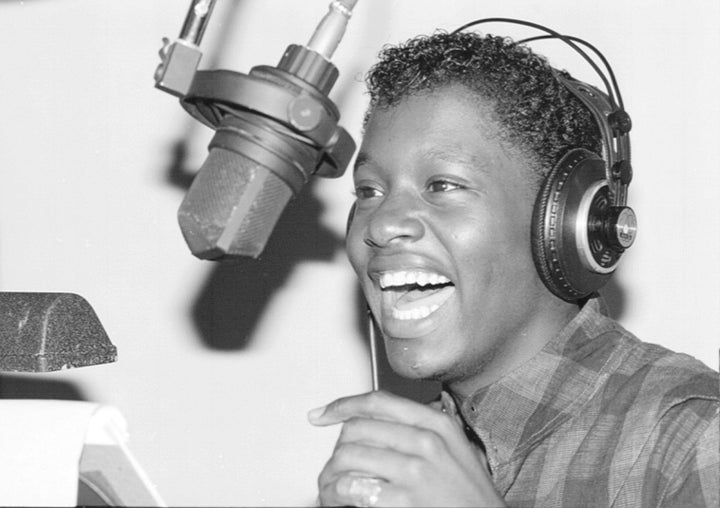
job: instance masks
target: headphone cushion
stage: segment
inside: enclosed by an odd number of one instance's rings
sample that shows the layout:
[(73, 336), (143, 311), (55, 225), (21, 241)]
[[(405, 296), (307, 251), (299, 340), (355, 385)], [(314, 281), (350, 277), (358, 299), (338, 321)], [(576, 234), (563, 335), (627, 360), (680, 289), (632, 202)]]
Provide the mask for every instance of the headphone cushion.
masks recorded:
[(533, 212), (531, 231), (531, 240), (533, 259), (539, 276), (548, 289), (557, 296), (568, 302), (580, 300), (600, 288), (609, 279), (609, 274), (597, 274), (585, 267), (589, 263), (584, 260), (585, 253), (579, 249), (576, 232), (580, 226), (587, 228), (589, 217), (580, 215), (580, 204), (587, 198), (586, 194), (588, 189), (605, 179), (604, 167), (605, 163), (601, 157), (585, 149), (573, 149), (564, 155), (545, 178), (537, 196)]

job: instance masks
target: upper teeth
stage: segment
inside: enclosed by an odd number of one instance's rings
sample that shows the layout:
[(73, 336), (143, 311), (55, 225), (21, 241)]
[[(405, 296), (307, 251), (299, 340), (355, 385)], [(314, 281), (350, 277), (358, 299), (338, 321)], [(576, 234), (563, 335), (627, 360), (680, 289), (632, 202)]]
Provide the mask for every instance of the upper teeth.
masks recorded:
[(449, 283), (450, 279), (440, 274), (422, 271), (398, 271), (396, 272), (386, 272), (381, 275), (379, 281), (380, 287), (384, 289), (391, 287), (403, 286), (413, 284), (421, 286), (442, 284)]

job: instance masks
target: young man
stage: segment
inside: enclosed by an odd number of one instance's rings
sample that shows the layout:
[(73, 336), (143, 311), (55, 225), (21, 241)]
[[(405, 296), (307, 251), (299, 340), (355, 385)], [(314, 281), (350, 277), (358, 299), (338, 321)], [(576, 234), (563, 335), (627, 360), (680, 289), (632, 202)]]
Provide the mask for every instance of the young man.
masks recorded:
[(384, 340), (391, 367), (406, 378), (441, 380), (444, 390), (440, 402), (426, 406), (379, 391), (341, 399), (309, 413), (314, 425), (344, 424), (336, 447), (318, 480), (322, 505), (391, 506), (718, 506), (718, 374), (695, 360), (640, 341), (604, 315), (597, 297), (580, 304), (559, 299), (543, 284), (533, 261), (530, 230), (535, 200), (542, 179), (568, 150), (579, 147), (600, 153), (598, 127), (590, 112), (557, 79), (558, 72), (529, 50), (500, 37), (439, 33), (384, 50), (368, 79), (371, 101), (354, 175), (357, 198), (347, 240), (348, 254)]

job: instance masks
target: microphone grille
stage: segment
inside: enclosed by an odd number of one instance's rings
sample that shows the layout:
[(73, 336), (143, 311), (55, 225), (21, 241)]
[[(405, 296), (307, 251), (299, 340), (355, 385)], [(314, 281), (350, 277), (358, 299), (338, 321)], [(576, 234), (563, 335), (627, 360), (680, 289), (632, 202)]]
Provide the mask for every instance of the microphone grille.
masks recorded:
[(220, 147), (212, 147), (203, 165), (198, 172), (178, 212), (178, 220), (184, 236), (193, 254), (204, 259), (214, 259), (237, 256), (257, 257), (262, 251), (279, 217), (292, 196), (291, 188), (266, 167), (243, 155)]

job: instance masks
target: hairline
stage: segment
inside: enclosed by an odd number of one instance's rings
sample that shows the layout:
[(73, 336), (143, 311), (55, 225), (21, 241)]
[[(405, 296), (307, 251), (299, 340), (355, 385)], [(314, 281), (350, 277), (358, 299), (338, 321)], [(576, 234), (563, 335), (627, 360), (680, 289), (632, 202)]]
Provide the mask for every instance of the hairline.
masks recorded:
[[(409, 99), (415, 97), (430, 96), (452, 90), (460, 93), (461, 97), (474, 105), (483, 119), (486, 126), (483, 130), (483, 135), (490, 139), (495, 139), (509, 158), (521, 161), (526, 169), (523, 178), (529, 198), (534, 197), (539, 189), (543, 174), (543, 168), (533, 151), (517, 141), (512, 139), (512, 131), (503, 124), (495, 110), (497, 101), (459, 80), (450, 80), (448, 82), (410, 91), (397, 96), (395, 101), (371, 101), (366, 111), (362, 125), (362, 131), (363, 137), (373, 112), (378, 111), (390, 111)], [(354, 170), (369, 158), (366, 154), (359, 153), (354, 166)]]

